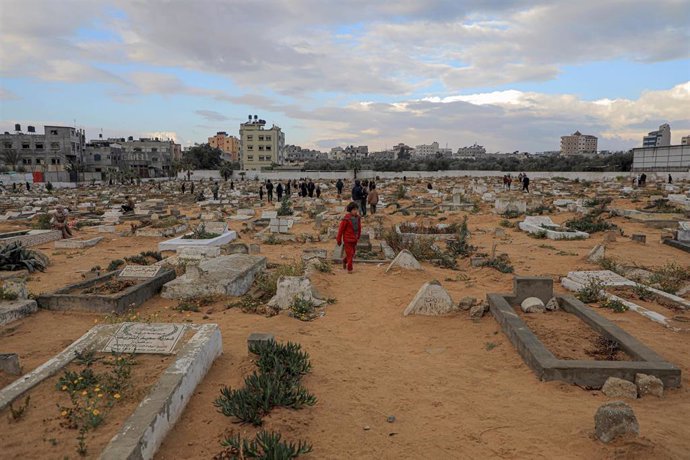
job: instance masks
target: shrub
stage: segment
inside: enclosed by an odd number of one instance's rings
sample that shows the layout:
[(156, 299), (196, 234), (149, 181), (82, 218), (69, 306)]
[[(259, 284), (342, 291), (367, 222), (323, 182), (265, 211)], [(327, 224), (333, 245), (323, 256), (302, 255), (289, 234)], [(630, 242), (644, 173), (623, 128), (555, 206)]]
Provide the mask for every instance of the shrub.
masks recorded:
[(232, 389), (226, 386), (220, 390), (221, 395), (213, 402), (219, 411), (227, 416), (233, 416), (245, 423), (250, 423), (256, 426), (261, 426), (263, 417), (275, 407), (280, 406), (298, 409), (308, 405), (314, 405), (317, 401), (316, 397), (309, 393), (300, 383), (300, 378), (311, 370), (311, 364), (307, 353), (302, 351), (300, 345), (292, 343), (280, 344), (273, 341), (250, 346), (250, 352), (258, 354), (257, 364), (258, 370), (245, 378), (243, 387), (239, 389)]
[(514, 269), (509, 258), (505, 253), (501, 255), (488, 260), (481, 265), (490, 267), (495, 269), (502, 273), (513, 273)]
[(304, 272), (304, 263), (300, 261), (292, 264), (279, 265), (273, 269), (265, 271), (258, 276), (256, 280), (256, 286), (261, 292), (261, 299), (271, 299), (276, 293), (278, 279), (282, 276), (302, 276)]
[(115, 259), (110, 262), (106, 270), (109, 272), (117, 270), (122, 266), (125, 265), (125, 261), (121, 259)]
[(18, 270), (27, 269), (31, 274), (37, 270), (43, 272), (46, 267), (46, 262), (37, 252), (26, 248), (19, 242), (11, 242), (0, 249), (0, 270), (14, 271)]
[(404, 185), (400, 184), (399, 184), (395, 192), (394, 193), (394, 198), (397, 200), (401, 200), (405, 198), (406, 196), (406, 189)]
[(282, 440), (282, 435), (277, 432), (260, 431), (253, 440), (242, 439), (239, 433), (229, 437), (222, 441), (221, 445), (228, 448), (220, 458), (228, 458), (232, 460), (254, 459), (279, 460), (287, 460), (297, 458), (301, 455), (312, 452), (312, 446), (305, 441), (300, 440), (297, 445)]
[(314, 303), (310, 300), (305, 299), (296, 297), (290, 305), (290, 311), (294, 317), (303, 321), (310, 321), (316, 318), (316, 312)]
[(589, 233), (594, 233), (609, 230), (617, 227), (592, 213), (577, 219), (572, 219), (565, 222), (565, 226), (571, 229)]
[(221, 235), (216, 233), (207, 232), (205, 228), (205, 224), (201, 224), (190, 234), (185, 236), (185, 238), (192, 239), (213, 239)]
[(601, 281), (595, 278), (590, 278), (588, 282), (576, 293), (576, 297), (583, 303), (593, 303), (597, 302), (602, 298), (604, 285)]
[(682, 286), (684, 281), (690, 279), (690, 270), (682, 267), (674, 262), (670, 262), (655, 270), (653, 275), (651, 276), (650, 281), (652, 284), (658, 286), (658, 288), (668, 293), (675, 294)]
[(292, 216), (294, 213), (292, 208), (291, 207), (291, 203), (288, 197), (284, 197), (281, 202), (281, 205), (277, 213), (278, 216)]
[(628, 310), (628, 307), (621, 301), (617, 299), (605, 299), (601, 304), (603, 308), (607, 308), (617, 313), (622, 313)]
[(37, 221), (31, 226), (35, 229), (40, 229), (47, 230), (52, 228), (52, 226), (50, 222), (51, 218), (50, 214), (46, 213), (44, 214), (40, 214), (39, 213)]

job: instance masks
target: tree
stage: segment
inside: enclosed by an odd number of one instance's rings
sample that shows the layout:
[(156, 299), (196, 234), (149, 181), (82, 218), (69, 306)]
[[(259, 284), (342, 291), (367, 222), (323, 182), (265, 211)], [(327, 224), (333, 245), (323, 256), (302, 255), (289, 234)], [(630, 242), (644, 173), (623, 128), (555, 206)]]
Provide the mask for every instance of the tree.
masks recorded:
[(221, 164), (219, 172), (224, 179), (227, 183), (228, 178), (232, 176), (233, 174), (233, 169), (234, 165), (231, 162), (225, 161)]
[(208, 143), (205, 144), (197, 145), (184, 152), (182, 159), (183, 163), (190, 162), (192, 166), (192, 169), (219, 169), (222, 162), (221, 157), (223, 152), (220, 149), (211, 147)]
[(9, 149), (2, 152), (2, 157), (3, 161), (6, 166), (10, 167), (11, 170), (15, 170), (18, 163), (20, 159), (20, 154), (17, 150), (13, 149)]

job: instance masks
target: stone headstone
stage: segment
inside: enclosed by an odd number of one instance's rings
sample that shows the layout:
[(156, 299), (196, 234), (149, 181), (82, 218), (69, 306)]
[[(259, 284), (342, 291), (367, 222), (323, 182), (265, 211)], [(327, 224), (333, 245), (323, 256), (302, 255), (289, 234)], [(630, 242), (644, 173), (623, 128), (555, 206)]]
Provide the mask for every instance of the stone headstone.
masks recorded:
[(221, 235), (227, 232), (228, 227), (226, 222), (218, 221), (211, 221), (209, 222), (204, 222), (203, 224), (206, 232)]
[(275, 339), (274, 335), (270, 333), (251, 333), (247, 340), (248, 349), (251, 353), (251, 347), (264, 343), (274, 341)]
[(546, 311), (557, 311), (560, 307), (558, 300), (555, 296), (549, 300), (545, 306)]
[(263, 211), (261, 215), (261, 219), (266, 219), (270, 220), (271, 219), (275, 219), (278, 217), (277, 212), (278, 211)]
[(478, 320), (482, 318), (485, 313), (489, 310), (489, 306), (487, 302), (482, 302), (472, 307), (471, 308), (469, 314), (470, 318), (474, 320)]
[(140, 353), (163, 354), (171, 354), (174, 348), (186, 329), (186, 325), (169, 323), (123, 323), (121, 327), (115, 332), (102, 351), (108, 353), (112, 352), (119, 353)]
[(387, 273), (395, 268), (400, 268), (408, 270), (423, 270), (421, 265), (412, 254), (406, 248), (400, 252), (390, 264), (384, 273)]
[(470, 296), (466, 296), (461, 299), (458, 304), (458, 308), (461, 310), (465, 311), (469, 310), (474, 306), (476, 302), (475, 298)]
[(315, 258), (326, 259), (327, 257), (327, 250), (318, 248), (309, 248), (302, 251), (302, 260), (307, 261)]
[(605, 254), (606, 248), (605, 244), (598, 244), (588, 253), (587, 260), (592, 263), (597, 263), (601, 261), (601, 260), (605, 258)]
[(15, 353), (0, 353), (0, 370), (10, 375), (20, 375), (22, 370), (20, 364), (19, 360), (19, 356)]
[(147, 266), (139, 265), (128, 265), (123, 268), (119, 274), (119, 277), (138, 278), (152, 278), (157, 275), (161, 268), (160, 266), (152, 265)]
[(623, 436), (639, 436), (639, 424), (631, 407), (622, 401), (614, 401), (603, 405), (599, 407), (595, 415), (595, 434), (598, 439), (604, 443), (608, 443), (617, 438)]
[(615, 377), (609, 377), (604, 384), (601, 390), (607, 397), (614, 398), (618, 398), (637, 399), (637, 387), (633, 382)]
[(424, 284), (419, 290), (413, 299), (403, 312), (404, 317), (411, 314), (437, 316), (452, 313), (457, 310), (450, 296), (438, 281), (432, 281)]

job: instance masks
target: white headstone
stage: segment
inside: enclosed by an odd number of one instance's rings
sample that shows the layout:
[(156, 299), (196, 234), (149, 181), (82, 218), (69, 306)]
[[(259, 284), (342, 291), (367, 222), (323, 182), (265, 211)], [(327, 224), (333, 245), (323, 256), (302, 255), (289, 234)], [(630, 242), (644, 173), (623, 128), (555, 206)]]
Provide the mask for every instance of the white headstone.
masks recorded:
[(160, 266), (152, 265), (147, 266), (139, 265), (126, 265), (122, 270), (119, 275), (119, 277), (138, 278), (152, 278), (157, 275), (161, 268)]
[(163, 323), (123, 323), (121, 327), (115, 332), (102, 351), (105, 352), (130, 353), (171, 354), (175, 346), (185, 331), (186, 326), (181, 324)]

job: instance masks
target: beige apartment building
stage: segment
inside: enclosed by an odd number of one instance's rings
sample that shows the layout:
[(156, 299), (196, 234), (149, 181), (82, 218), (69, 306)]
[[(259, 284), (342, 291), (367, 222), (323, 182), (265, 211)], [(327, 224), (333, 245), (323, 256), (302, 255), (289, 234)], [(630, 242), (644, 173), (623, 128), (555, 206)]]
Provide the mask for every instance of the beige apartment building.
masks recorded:
[(569, 155), (591, 153), (597, 153), (597, 144), (598, 140), (596, 136), (582, 134), (578, 131), (577, 131), (571, 135), (561, 137), (561, 155)]
[(214, 136), (208, 138), (208, 142), (211, 147), (220, 149), (225, 153), (223, 160), (230, 161), (240, 161), (240, 139), (234, 136), (229, 136), (225, 131), (220, 131)]
[(266, 124), (265, 120), (260, 120), (255, 114), (254, 119), (250, 116), (248, 121), (240, 125), (241, 159), (242, 170), (260, 171), (263, 168), (271, 167), (274, 164), (282, 165), (284, 161), (285, 137), (280, 127), (274, 125), (269, 129), (265, 129)]

